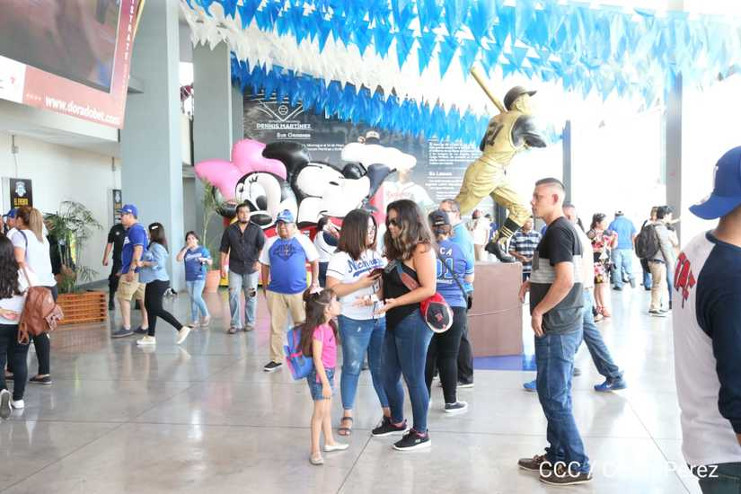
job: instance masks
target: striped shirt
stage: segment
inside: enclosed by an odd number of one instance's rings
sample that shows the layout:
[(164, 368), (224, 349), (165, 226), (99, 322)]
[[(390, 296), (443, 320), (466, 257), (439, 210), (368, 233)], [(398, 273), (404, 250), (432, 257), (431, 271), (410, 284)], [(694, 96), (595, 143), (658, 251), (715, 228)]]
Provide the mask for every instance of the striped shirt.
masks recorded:
[[(528, 258), (533, 258), (536, 249), (542, 238), (542, 235), (538, 232), (531, 230), (526, 233), (519, 229), (514, 235), (510, 243), (510, 250)], [(532, 261), (528, 262), (523, 262), (523, 273), (529, 273), (532, 269)]]

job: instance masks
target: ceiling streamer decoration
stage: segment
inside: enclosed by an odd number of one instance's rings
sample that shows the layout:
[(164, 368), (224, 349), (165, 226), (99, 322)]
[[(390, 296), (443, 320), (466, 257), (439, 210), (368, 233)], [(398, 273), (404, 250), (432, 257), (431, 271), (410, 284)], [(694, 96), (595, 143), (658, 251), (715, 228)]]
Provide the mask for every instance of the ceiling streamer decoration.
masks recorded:
[(550, 0), (210, 0), (181, 0), (184, 15), (191, 28), (193, 42), (213, 46), (225, 40), (233, 53), (233, 80), (247, 91), (283, 94), (319, 112), (391, 130), (476, 142), (495, 109), (467, 72), (474, 63), (479, 64), (498, 85), (494, 91), (501, 95), (515, 82), (533, 81), (528, 85), (557, 84), (561, 89), (583, 95), (597, 94), (604, 99), (615, 96), (642, 100), (647, 108), (664, 96), (680, 73), (685, 84), (706, 86), (730, 70), (741, 58), (741, 42), (734, 18), (695, 15), (677, 11), (662, 12), (606, 6), (591, 9), (590, 4)]

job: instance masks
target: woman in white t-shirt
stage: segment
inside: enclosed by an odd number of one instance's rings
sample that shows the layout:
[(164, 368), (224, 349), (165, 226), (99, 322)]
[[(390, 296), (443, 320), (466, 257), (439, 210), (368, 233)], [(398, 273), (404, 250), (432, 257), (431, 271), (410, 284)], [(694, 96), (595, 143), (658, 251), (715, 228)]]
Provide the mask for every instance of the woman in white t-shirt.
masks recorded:
[[(31, 207), (25, 206), (18, 209), (16, 224), (18, 230), (11, 239), (14, 247), (15, 257), (19, 265), (26, 268), (29, 273), (33, 273), (38, 281), (38, 285), (46, 287), (50, 290), (55, 301), (57, 297), (56, 281), (52, 272), (49, 243), (43, 234), (43, 217), (40, 211)], [(48, 333), (42, 333), (33, 337), (39, 366), (37, 374), (28, 381), (32, 383), (50, 385), (52, 381), (50, 374), (50, 342)]]
[(341, 314), (338, 319), (342, 346), (343, 364), (340, 385), (343, 413), (338, 433), (344, 436), (350, 435), (353, 421), (353, 410), (358, 382), (364, 358), (367, 351), (373, 385), (382, 407), (384, 416), (390, 417), (390, 410), (381, 375), (381, 354), (386, 327), (385, 317), (373, 315), (379, 304), (381, 286), (380, 275), (387, 262), (376, 252), (377, 223), (368, 211), (356, 209), (348, 213), (343, 221), (337, 252), (331, 257), (327, 270), (327, 287), (336, 293), (341, 303)]
[[(24, 408), (23, 400), (27, 376), (27, 356), (29, 344), (18, 343), (18, 327), (19, 319), (24, 307), (25, 299), (24, 294), (28, 285), (25, 277), (20, 270), (15, 257), (13, 245), (9, 239), (0, 234), (0, 372), (0, 418), (7, 419), (10, 415), (12, 408)], [(14, 386), (12, 397), (8, 390), (4, 370), (7, 361), (12, 365)]]

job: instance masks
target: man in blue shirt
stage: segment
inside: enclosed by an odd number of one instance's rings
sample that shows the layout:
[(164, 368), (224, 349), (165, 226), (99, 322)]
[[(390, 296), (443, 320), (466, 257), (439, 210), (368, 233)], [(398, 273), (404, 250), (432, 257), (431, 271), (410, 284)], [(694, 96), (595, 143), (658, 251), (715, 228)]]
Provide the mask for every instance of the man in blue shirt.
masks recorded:
[(741, 147), (735, 147), (722, 156), (714, 169), (714, 188), (712, 194), (701, 203), (689, 208), (692, 213), (705, 220), (720, 218), (716, 228), (699, 234), (688, 243), (678, 258), (672, 289), (677, 303), (673, 305), (673, 334), (677, 397), (681, 411), (682, 451), (686, 463), (697, 478), (703, 493), (738, 492), (741, 484), (741, 351), (741, 289), (741, 163)]
[(290, 314), (294, 325), (303, 322), (305, 318), (303, 299), (303, 293), (306, 289), (306, 262), (311, 264), (311, 290), (320, 290), (318, 278), (319, 271), (317, 250), (309, 238), (296, 230), (293, 214), (288, 209), (277, 214), (276, 227), (278, 235), (267, 240), (260, 256), (262, 284), (271, 317), (271, 333), (270, 352), (271, 360), (264, 367), (264, 371), (272, 372), (281, 368), (284, 359), (283, 342), (287, 319)]
[[(460, 246), (466, 259), (471, 265), (475, 265), (475, 250), (473, 240), (461, 217), (459, 203), (452, 199), (446, 199), (441, 202), (439, 209), (446, 212), (453, 228), (453, 235), (450, 240)], [(473, 387), (473, 357), (472, 348), (468, 336), (468, 330), (467, 326), (460, 344), (458, 360), (458, 373), (459, 387), (464, 388), (469, 387)], [(463, 285), (470, 299), (473, 295), (473, 285), (464, 280)]]
[(626, 275), (630, 283), (631, 287), (635, 288), (635, 278), (632, 269), (632, 265), (634, 242), (637, 232), (635, 227), (631, 220), (626, 219), (622, 211), (615, 211), (615, 218), (608, 227), (608, 229), (617, 233), (618, 237), (618, 243), (616, 248), (612, 252), (612, 277), (613, 289), (618, 290), (622, 290), (624, 279)]
[(119, 301), (122, 321), (122, 328), (112, 334), (112, 338), (120, 338), (132, 335), (130, 314), (132, 298), (136, 298), (140, 303), (142, 318), (141, 327), (137, 329), (137, 333), (146, 333), (148, 329), (147, 313), (144, 306), (144, 299), (145, 285), (139, 282), (139, 269), (136, 265), (141, 258), (148, 241), (146, 230), (138, 221), (138, 208), (131, 204), (125, 204), (120, 211), (121, 224), (126, 228), (126, 236), (124, 240), (121, 257), (121, 268), (119, 285), (116, 295)]

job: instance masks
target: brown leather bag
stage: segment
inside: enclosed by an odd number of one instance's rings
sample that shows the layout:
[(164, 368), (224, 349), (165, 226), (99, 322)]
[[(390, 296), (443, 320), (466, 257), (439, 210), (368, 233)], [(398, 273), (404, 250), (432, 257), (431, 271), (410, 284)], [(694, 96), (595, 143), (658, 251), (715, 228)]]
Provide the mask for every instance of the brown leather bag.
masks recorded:
[(28, 286), (24, 308), (19, 321), (18, 342), (22, 344), (28, 344), (31, 337), (37, 336), (43, 333), (51, 332), (55, 330), (60, 320), (64, 317), (62, 309), (56, 304), (49, 288), (41, 286), (33, 286), (24, 266), (23, 271), (27, 281)]

